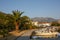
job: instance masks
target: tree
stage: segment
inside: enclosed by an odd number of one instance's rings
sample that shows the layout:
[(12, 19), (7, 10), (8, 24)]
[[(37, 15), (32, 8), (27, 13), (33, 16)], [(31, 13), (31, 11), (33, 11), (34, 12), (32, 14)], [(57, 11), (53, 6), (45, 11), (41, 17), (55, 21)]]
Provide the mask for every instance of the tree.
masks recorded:
[(52, 22), (51, 26), (60, 26), (60, 24), (57, 22)]
[(31, 27), (31, 21), (29, 17), (27, 16), (23, 16), (21, 20), (21, 26), (23, 26), (19, 28), (26, 29), (30, 29)]
[(24, 12), (23, 12), (16, 10), (17, 11), (12, 11), (13, 15), (14, 23), (16, 30), (16, 31), (19, 30), (19, 25), (20, 21), (19, 23), (21, 16)]
[(9, 21), (9, 19), (8, 21), (6, 15), (8, 14), (1, 12), (0, 13), (0, 35), (4, 35), (2, 36), (4, 37), (8, 35), (8, 30), (7, 27), (8, 29), (7, 25)]
[(11, 14), (7, 14), (6, 19), (9, 21), (7, 25), (9, 27), (7, 27), (9, 31), (11, 31), (15, 29), (14, 24), (14, 20), (12, 15)]

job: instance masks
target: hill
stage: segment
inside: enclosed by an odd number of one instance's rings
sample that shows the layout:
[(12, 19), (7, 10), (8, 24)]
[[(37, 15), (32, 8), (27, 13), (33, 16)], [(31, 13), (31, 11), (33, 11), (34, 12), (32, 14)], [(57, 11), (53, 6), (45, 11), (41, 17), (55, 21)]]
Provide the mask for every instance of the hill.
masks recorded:
[(53, 18), (47, 17), (34, 17), (36, 18), (31, 18), (32, 21), (44, 22), (51, 22), (56, 21), (58, 20)]

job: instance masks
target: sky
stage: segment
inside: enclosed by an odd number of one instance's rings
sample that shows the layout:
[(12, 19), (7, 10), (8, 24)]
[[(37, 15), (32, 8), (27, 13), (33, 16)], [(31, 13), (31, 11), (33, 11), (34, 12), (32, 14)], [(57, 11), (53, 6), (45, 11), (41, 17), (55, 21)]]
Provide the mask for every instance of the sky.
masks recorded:
[(30, 17), (30, 18), (39, 17), (49, 17), (56, 18), (60, 18), (60, 0), (0, 0), (0, 11), (7, 13), (12, 13), (13, 9), (14, 10), (24, 11), (24, 14), (22, 14)]

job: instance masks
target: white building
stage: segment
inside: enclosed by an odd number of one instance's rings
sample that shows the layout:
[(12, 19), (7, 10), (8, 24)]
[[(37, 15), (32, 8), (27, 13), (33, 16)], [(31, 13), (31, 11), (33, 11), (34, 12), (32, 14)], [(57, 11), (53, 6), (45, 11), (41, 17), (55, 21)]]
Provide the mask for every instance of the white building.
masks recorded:
[(42, 27), (51, 26), (51, 23), (43, 22), (33, 21), (32, 24), (38, 27), (44, 26)]
[(33, 25), (38, 26), (38, 21), (33, 21), (32, 23)]
[(39, 28), (41, 26), (46, 27), (47, 26), (51, 26), (51, 23), (44, 22), (42, 23), (38, 23)]

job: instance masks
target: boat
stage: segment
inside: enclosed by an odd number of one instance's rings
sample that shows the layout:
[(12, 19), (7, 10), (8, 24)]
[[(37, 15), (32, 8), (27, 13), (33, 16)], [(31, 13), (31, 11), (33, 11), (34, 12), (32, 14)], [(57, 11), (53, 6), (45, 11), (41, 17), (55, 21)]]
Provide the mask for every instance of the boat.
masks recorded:
[(48, 29), (41, 29), (43, 30), (39, 30), (35, 31), (35, 35), (39, 37), (57, 37), (58, 33), (57, 31), (53, 31), (50, 29), (46, 30)]

